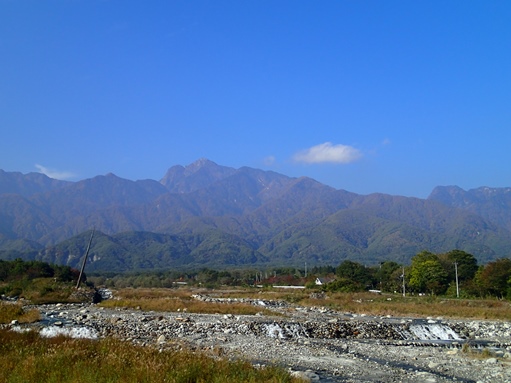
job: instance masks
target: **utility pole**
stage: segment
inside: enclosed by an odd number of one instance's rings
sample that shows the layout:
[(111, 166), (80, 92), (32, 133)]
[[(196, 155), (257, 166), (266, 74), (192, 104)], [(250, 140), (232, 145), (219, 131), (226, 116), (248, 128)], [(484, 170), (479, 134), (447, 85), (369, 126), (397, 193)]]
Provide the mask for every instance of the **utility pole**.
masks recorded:
[(456, 288), (457, 298), (459, 298), (459, 291), (458, 274), (457, 261), (454, 262), (455, 270), (456, 284)]
[(95, 229), (93, 228), (91, 235), (86, 251), (81, 268), (77, 283), (76, 288), (77, 290), (80, 286), (80, 285), (84, 270), (88, 255), (92, 241), (94, 234)]
[(307, 262), (305, 262), (305, 277), (307, 277)]
[(380, 262), (379, 271), (380, 287), (380, 292), (382, 292), (382, 264), (385, 262)]
[(405, 280), (405, 270), (404, 265), (402, 271), (403, 269), (402, 277), (403, 281), (402, 283), (403, 297), (406, 297), (406, 293)]

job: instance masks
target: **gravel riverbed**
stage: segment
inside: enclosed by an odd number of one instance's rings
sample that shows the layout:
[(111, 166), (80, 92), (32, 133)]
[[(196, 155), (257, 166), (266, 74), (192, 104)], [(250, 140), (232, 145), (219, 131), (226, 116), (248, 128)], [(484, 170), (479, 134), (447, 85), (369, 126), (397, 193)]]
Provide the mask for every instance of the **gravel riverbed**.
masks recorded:
[[(310, 381), (335, 382), (511, 382), (511, 323), (467, 320), (443, 320), (439, 318), (414, 319), (410, 318), (373, 317), (337, 312), (319, 307), (305, 308), (277, 302), (255, 300), (250, 303), (270, 309), (280, 316), (261, 315), (249, 316), (178, 313), (143, 312), (139, 310), (107, 309), (92, 304), (62, 304), (37, 306), (44, 317), (42, 333), (49, 336), (60, 332), (90, 338), (113, 336), (141, 345), (158, 347), (163, 349), (186, 346), (206, 351), (218, 356), (247, 359), (258, 365), (278, 364), (289, 368), (293, 373)], [(484, 349), (488, 357), (480, 359), (461, 350), (466, 343), (476, 352)], [(197, 295), (195, 299), (206, 300), (215, 299)]]

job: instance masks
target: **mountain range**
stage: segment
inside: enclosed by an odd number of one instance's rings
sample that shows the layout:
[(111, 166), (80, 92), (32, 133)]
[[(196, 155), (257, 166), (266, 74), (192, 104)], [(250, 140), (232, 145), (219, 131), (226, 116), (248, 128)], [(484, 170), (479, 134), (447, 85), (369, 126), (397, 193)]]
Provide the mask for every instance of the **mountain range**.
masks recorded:
[(405, 264), (420, 251), (444, 252), (456, 249), (470, 252), (482, 263), (511, 255), (511, 188), (495, 188), (483, 187), (466, 191), (456, 186), (437, 186), (427, 199), (381, 194), (361, 195), (333, 188), (306, 177), (295, 178), (272, 172), (246, 167), (237, 169), (219, 165), (207, 159), (201, 159), (187, 166), (172, 166), (160, 180), (127, 180), (110, 173), (75, 182), (55, 180), (39, 173), (0, 172), (0, 259), (16, 258), (35, 259), (78, 267), (94, 227), (95, 231), (87, 267), (89, 271), (122, 271), (195, 267), (246, 267), (270, 265), (303, 266), (305, 262), (309, 265), (336, 265), (347, 259), (370, 265), (390, 259)]

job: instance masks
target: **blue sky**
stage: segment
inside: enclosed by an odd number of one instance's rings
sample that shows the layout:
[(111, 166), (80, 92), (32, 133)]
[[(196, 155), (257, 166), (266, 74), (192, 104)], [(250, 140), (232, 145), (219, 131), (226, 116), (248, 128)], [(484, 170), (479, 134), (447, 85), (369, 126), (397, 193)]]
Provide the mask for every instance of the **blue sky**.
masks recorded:
[(21, 0), (0, 0), (0, 170), (27, 172), (40, 171), (56, 178), (77, 180), (111, 172), (126, 179), (161, 179), (171, 165), (185, 165), (204, 157), (224, 166), (250, 166), (294, 176), (308, 176), (328, 185), (361, 194), (377, 192), (425, 198), (437, 185), (457, 185), (467, 190), (481, 186), (511, 187), (511, 1), (309, 1), (247, 0), (239, 1)]

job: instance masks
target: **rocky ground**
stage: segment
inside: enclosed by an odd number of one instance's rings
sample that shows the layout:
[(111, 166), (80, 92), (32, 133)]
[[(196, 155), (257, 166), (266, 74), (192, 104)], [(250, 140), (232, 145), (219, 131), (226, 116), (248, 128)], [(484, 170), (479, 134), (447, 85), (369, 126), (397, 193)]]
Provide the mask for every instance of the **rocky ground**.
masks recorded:
[[(511, 322), (465, 321), (446, 321), (439, 318), (412, 319), (408, 318), (370, 317), (332, 311), (321, 307), (311, 308), (291, 306), (286, 303), (257, 300), (244, 301), (270, 309), (281, 316), (246, 316), (143, 312), (139, 310), (106, 309), (93, 305), (46, 305), (38, 307), (47, 320), (42, 322), (46, 334), (72, 331), (74, 336), (100, 337), (115, 336), (138, 344), (163, 348), (188, 346), (207, 351), (219, 356), (244, 358), (261, 365), (273, 363), (289, 367), (294, 373), (310, 381), (333, 382), (511, 382)], [(198, 295), (194, 298), (206, 301), (218, 299)], [(474, 351), (470, 353), (465, 352), (468, 346)]]

